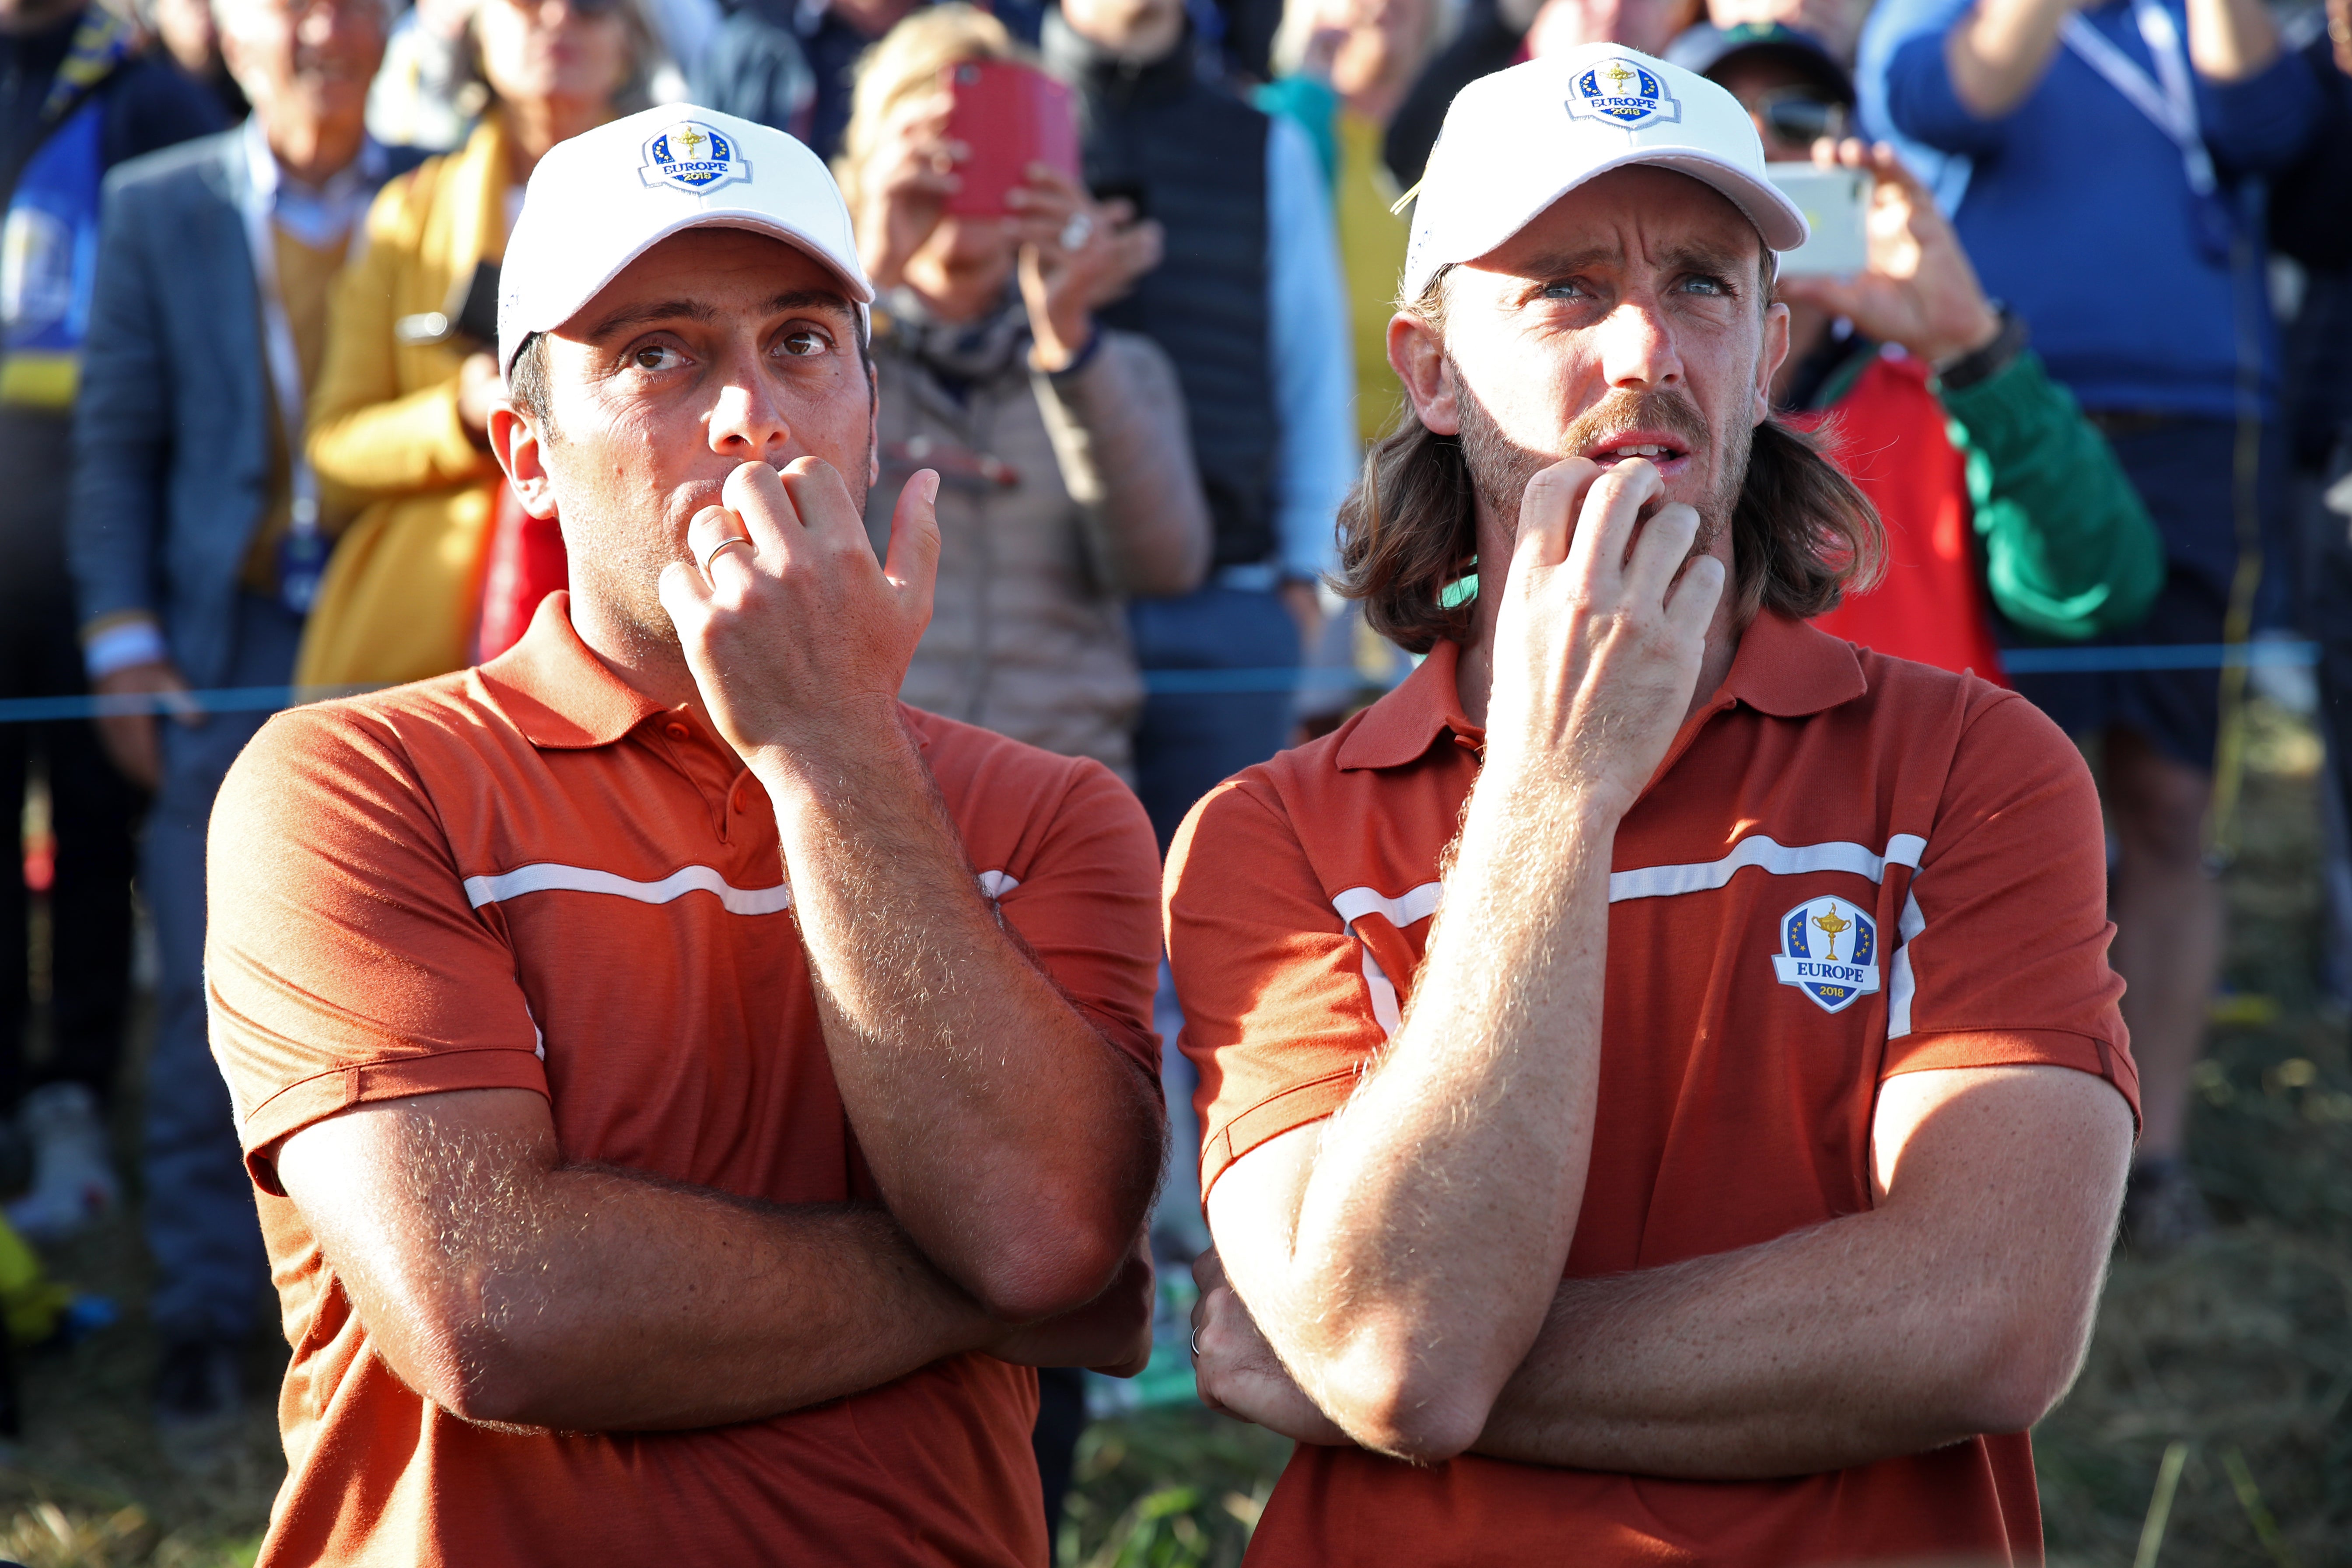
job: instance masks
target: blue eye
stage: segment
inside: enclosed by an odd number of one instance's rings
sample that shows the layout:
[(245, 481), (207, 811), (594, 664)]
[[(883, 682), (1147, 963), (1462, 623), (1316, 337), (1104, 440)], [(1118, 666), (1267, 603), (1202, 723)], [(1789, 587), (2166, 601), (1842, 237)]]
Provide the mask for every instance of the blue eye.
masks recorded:
[(1561, 281), (1546, 286), (1542, 292), (1542, 297), (1548, 299), (1580, 299), (1591, 297), (1580, 285), (1572, 281)]
[(1685, 291), (1727, 297), (1731, 292), (1730, 286), (1726, 279), (1717, 277), (1705, 276), (1695, 276), (1685, 279), (1678, 287)]

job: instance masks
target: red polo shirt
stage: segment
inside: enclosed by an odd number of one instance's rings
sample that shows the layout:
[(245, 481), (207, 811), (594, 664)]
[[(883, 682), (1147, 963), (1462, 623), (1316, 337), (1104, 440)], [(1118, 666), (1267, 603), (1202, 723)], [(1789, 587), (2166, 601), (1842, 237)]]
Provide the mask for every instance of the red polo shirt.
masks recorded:
[[(950, 1358), (869, 1393), (775, 1418), (710, 1430), (662, 1434), (520, 1435), (468, 1426), (406, 1389), (387, 1367), (269, 1163), (277, 1142), (300, 1128), (365, 1100), (494, 1086), (545, 1094), (564, 1155), (783, 1205), (876, 1199), (831, 1075), (767, 796), (733, 752), (685, 710), (663, 710), (616, 679), (578, 641), (558, 593), (513, 651), (478, 669), (274, 718), (231, 770), (211, 826), (208, 963), (214, 1048), (233, 1091), (293, 1355), (279, 1406), (289, 1469), (261, 1556), (262, 1563), (710, 1563), (1036, 1565), (1048, 1560), (1029, 1435), (1036, 1403), (1034, 1373), (978, 1354)], [(1106, 769), (904, 709), (982, 886), (1063, 990), (1110, 1040), (1155, 1072), (1153, 837), (1139, 805)]]
[[(1879, 1082), (1904, 1070), (2021, 1063), (2055, 1064), (2102, 1076), (2136, 1105), (2137, 1084), (2107, 963), (2103, 830), (2092, 780), (2063, 736), (2028, 702), (1983, 681), (1879, 656), (1769, 612), (1748, 628), (1723, 689), (1684, 729), (1613, 844), (1601, 1074), (1589, 1175), (1566, 1275), (1597, 1277), (1730, 1251), (1871, 1206), (1870, 1131)], [(1201, 1069), (1204, 1192), (1233, 1161), (1282, 1132), (1332, 1114), (1400, 1020), (1441, 893), (1439, 867), (1477, 772), (1481, 732), (1463, 716), (1454, 682), (1458, 647), (1443, 642), (1401, 688), (1325, 739), (1239, 774), (1197, 805), (1171, 847), (1166, 919), (1188, 1053)], [(2040, 1526), (2029, 1440), (2019, 1433), (1798, 1480), (1699, 1484), (1465, 1458), (1423, 1469), (1352, 1449), (1301, 1447), (1274, 1492), (1250, 1551), (1252, 1563), (1792, 1564), (1937, 1555), (2038, 1562)]]

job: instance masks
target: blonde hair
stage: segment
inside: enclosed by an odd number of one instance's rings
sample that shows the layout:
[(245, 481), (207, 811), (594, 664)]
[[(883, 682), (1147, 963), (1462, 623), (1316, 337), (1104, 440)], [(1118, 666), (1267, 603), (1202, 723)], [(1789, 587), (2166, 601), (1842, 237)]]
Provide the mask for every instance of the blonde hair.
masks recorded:
[(879, 148), (889, 116), (906, 99), (936, 87), (941, 70), (962, 60), (1005, 59), (1038, 67), (1036, 57), (1017, 44), (998, 18), (960, 0), (916, 11), (899, 22), (859, 58), (856, 69), (851, 114), (832, 168), (850, 212), (861, 211), (860, 172)]

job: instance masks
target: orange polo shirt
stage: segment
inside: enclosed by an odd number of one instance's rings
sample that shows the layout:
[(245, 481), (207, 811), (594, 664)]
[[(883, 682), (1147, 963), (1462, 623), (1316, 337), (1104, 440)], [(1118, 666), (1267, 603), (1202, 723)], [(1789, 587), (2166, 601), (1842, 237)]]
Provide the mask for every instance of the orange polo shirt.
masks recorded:
[[(662, 710), (616, 679), (578, 641), (558, 593), (513, 650), (486, 667), (272, 719), (231, 770), (212, 823), (208, 964), (214, 1048), (232, 1089), (293, 1354), (279, 1406), (289, 1474), (275, 1507), (261, 1563), (728, 1563), (1039, 1565), (1048, 1554), (1029, 1435), (1036, 1403), (1034, 1373), (977, 1353), (947, 1359), (866, 1394), (763, 1421), (681, 1434), (512, 1434), (470, 1426), (407, 1390), (387, 1367), (269, 1163), (278, 1140), (354, 1104), (398, 1096), (503, 1086), (546, 1095), (564, 1156), (787, 1205), (877, 1198), (831, 1075), (767, 795), (732, 752), (686, 711)], [(1107, 769), (905, 709), (982, 886), (1066, 994), (1115, 1046), (1156, 1072), (1154, 840), (1139, 805)]]
[[(1870, 1128), (1879, 1082), (1902, 1071), (2014, 1063), (2052, 1063), (2102, 1076), (2136, 1105), (2137, 1083), (2106, 956), (2103, 832), (2092, 780), (2066, 739), (2028, 702), (1983, 681), (1879, 656), (1769, 612), (1748, 628), (1722, 690), (1687, 723), (1614, 839), (1597, 1131), (1566, 1275), (1605, 1276), (1740, 1248), (1871, 1206)], [(1477, 773), (1481, 732), (1462, 715), (1454, 643), (1441, 643), (1405, 684), (1325, 739), (1238, 774), (1197, 805), (1171, 847), (1165, 917), (1189, 1054), (1202, 1071), (1202, 1189), (1258, 1143), (1337, 1110), (1399, 1021), (1441, 897), (1440, 862)], [(1797, 1480), (1701, 1484), (1465, 1458), (1422, 1469), (1351, 1448), (1300, 1447), (1270, 1500), (1249, 1552), (1252, 1564), (1576, 1563), (1588, 1568), (1798, 1564), (1931, 1556), (2038, 1563), (2040, 1527), (2030, 1444), (2020, 1433)]]

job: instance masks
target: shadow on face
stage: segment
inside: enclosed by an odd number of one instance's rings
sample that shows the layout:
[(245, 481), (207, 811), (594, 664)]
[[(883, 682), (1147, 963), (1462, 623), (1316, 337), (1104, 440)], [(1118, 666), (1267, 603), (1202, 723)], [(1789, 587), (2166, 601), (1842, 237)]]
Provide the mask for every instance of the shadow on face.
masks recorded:
[(860, 508), (872, 479), (874, 402), (856, 314), (837, 276), (805, 252), (772, 237), (740, 229), (705, 226), (671, 237), (638, 258), (547, 341), (544, 363), (553, 440), (531, 439), (509, 465), (533, 511), (561, 516), (576, 595), (597, 597), (666, 632), (656, 587), (662, 565), (687, 558), (686, 530), (698, 510), (719, 504), (725, 479), (746, 461), (782, 467), (810, 456), (836, 468)]

